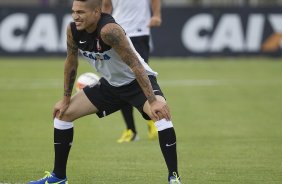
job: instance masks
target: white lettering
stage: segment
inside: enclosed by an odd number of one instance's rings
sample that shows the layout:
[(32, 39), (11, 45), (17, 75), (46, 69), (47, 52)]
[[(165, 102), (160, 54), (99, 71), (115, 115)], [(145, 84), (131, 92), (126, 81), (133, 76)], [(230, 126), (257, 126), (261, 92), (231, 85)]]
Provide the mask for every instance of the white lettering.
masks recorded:
[(212, 30), (213, 26), (213, 17), (209, 14), (200, 14), (193, 17), (185, 23), (185, 24), (182, 30), (182, 38), (184, 46), (189, 50), (190, 50), (194, 52), (203, 52), (208, 50), (209, 48), (209, 41), (210, 43), (209, 35), (208, 33)]
[(50, 52), (54, 52), (58, 50), (58, 39), (59, 41), (58, 34), (58, 29), (56, 23), (56, 19), (55, 15), (51, 14), (41, 14), (36, 17), (36, 18), (26, 39), (25, 47), (25, 51), (35, 51), (41, 48), (45, 49), (45, 50)]
[(28, 15), (23, 13), (16, 13), (8, 16), (3, 20), (0, 29), (0, 38), (2, 49), (9, 52), (16, 52), (21, 50), (23, 42), (24, 42), (24, 36), (23, 34), (26, 30), (28, 26)]
[(211, 51), (215, 52), (219, 52), (224, 50), (228, 48), (232, 51), (238, 52), (239, 51), (243, 51), (244, 46), (244, 42), (243, 31), (240, 19), (240, 16), (235, 14), (225, 14), (220, 20), (214, 32), (214, 34), (211, 43)]
[(263, 33), (263, 31), (265, 19), (261, 14), (254, 14), (249, 16), (248, 21), (246, 35), (246, 50), (254, 52), (260, 50)]
[(281, 13), (280, 15), (271, 14), (268, 18), (270, 22), (272, 27), (274, 30), (274, 32), (282, 33), (282, 23), (281, 25), (282, 21), (282, 17)]

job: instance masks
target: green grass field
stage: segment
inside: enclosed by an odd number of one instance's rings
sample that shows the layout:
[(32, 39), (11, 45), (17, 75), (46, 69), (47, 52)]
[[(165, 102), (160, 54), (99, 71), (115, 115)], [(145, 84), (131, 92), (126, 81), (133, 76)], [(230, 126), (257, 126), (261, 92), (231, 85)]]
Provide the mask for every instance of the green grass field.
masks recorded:
[[(153, 69), (159, 72), (159, 81), (166, 96), (172, 112), (174, 125), (177, 133), (178, 144), (179, 170), (184, 184), (282, 184), (282, 62), (278, 60), (264, 59), (215, 59), (161, 59), (153, 58), (150, 63)], [(63, 58), (50, 58), (46, 59), (30, 58), (18, 58), (12, 59), (0, 58), (0, 79), (1, 83), (0, 110), (0, 184), (22, 184), (32, 179), (38, 179), (43, 176), (45, 170), (52, 171), (53, 163), (53, 131), (52, 112), (54, 103), (62, 97), (63, 89)], [(68, 164), (68, 176), (70, 184), (166, 184), (167, 170), (157, 140), (151, 141), (147, 139), (147, 127), (145, 122), (135, 110), (136, 123), (141, 141), (125, 144), (117, 144), (116, 142), (125, 126), (120, 113), (118, 112), (101, 120), (94, 115), (82, 118), (75, 123), (75, 131), (74, 142)], [(78, 74), (92, 70), (85, 61), (81, 60)]]

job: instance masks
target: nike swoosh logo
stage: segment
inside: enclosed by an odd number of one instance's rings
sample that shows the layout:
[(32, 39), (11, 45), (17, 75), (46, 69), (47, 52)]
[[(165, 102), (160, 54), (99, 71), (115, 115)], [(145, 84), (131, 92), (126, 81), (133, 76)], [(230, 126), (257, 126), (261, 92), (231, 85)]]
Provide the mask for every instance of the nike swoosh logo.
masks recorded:
[(171, 144), (166, 144), (166, 147), (168, 147), (172, 146), (176, 144), (176, 142), (175, 142)]
[(61, 181), (53, 183), (49, 183), (48, 181), (45, 181), (45, 184), (60, 184), (66, 181), (64, 180)]
[(49, 183), (47, 180), (45, 183), (46, 184), (60, 184), (66, 181), (64, 180), (61, 181), (53, 183)]
[(85, 41), (81, 41), (80, 39), (79, 43), (82, 44), (87, 42)]
[(153, 90), (153, 92), (158, 92), (160, 90)]

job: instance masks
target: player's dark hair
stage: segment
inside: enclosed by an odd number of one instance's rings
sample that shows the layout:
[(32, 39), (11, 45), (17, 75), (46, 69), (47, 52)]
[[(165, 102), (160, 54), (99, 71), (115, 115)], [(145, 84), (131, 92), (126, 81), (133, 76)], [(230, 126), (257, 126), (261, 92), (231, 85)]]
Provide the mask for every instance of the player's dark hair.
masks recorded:
[(89, 2), (93, 7), (94, 8), (103, 6), (102, 5), (102, 0), (72, 0), (74, 1)]

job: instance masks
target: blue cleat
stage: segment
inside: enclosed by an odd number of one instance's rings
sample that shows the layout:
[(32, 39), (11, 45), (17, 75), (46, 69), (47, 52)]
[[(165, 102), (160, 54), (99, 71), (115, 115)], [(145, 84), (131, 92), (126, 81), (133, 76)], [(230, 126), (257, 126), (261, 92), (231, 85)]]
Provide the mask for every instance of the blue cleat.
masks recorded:
[(46, 174), (43, 178), (36, 181), (31, 181), (27, 184), (68, 184), (67, 178), (63, 179), (60, 179), (55, 176), (54, 173), (51, 173), (47, 171), (45, 171), (45, 175)]
[(181, 184), (180, 179), (180, 178), (175, 171), (174, 173), (173, 171), (173, 177), (172, 175), (169, 179), (169, 184)]

